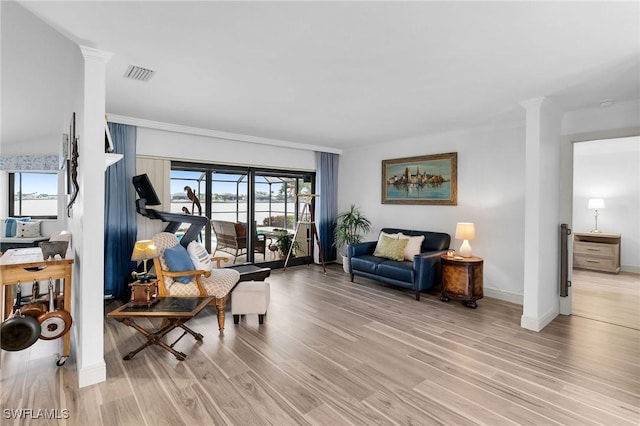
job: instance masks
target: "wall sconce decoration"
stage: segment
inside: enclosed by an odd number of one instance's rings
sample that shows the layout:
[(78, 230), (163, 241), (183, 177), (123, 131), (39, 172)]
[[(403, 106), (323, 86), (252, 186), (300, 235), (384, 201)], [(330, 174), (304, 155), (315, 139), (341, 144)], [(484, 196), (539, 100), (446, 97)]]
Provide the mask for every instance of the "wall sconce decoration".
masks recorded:
[(72, 186), (71, 189), (71, 198), (67, 206), (67, 216), (71, 218), (71, 209), (77, 198), (79, 189), (79, 185), (77, 179), (78, 157), (79, 157), (78, 150), (78, 138), (76, 134), (76, 114), (75, 111), (72, 115), (72, 119), (70, 129), (71, 157), (69, 161), (68, 173), (69, 173)]

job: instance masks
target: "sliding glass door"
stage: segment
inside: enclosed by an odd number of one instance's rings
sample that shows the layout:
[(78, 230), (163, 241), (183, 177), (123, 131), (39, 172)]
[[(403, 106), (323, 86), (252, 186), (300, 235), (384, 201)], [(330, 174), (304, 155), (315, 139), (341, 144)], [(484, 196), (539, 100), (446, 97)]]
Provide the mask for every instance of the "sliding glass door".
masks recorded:
[(308, 229), (307, 218), (302, 217), (304, 205), (298, 199), (298, 193), (312, 193), (313, 174), (300, 174), (266, 171), (257, 171), (255, 177), (255, 213), (258, 235), (264, 235), (267, 248), (264, 261), (282, 263), (289, 251), (297, 258), (304, 258), (313, 252), (309, 250), (307, 239)]
[[(225, 265), (248, 263), (258, 263), (273, 267), (284, 265), (282, 250), (287, 239), (292, 239), (296, 232), (296, 228), (300, 228), (294, 244), (296, 258), (289, 261), (290, 265), (310, 260), (305, 257), (312, 253), (308, 246), (308, 225), (302, 224), (298, 225), (305, 204), (297, 202), (297, 193), (312, 193), (314, 189), (315, 173), (199, 164), (174, 161), (172, 165), (171, 178), (172, 211), (206, 215), (210, 220), (211, 226), (201, 232), (201, 238), (210, 253), (225, 257), (229, 260)], [(194, 199), (200, 201), (201, 211)]]

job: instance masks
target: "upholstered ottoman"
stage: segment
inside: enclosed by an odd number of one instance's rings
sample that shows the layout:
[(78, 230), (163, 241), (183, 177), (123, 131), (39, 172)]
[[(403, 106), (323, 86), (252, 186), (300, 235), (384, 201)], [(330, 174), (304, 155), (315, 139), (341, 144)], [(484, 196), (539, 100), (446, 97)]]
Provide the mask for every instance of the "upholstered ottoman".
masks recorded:
[(258, 314), (259, 324), (263, 324), (264, 317), (266, 314), (270, 298), (270, 284), (265, 281), (246, 281), (238, 283), (231, 293), (231, 309), (235, 325), (239, 323), (240, 315), (253, 314)]

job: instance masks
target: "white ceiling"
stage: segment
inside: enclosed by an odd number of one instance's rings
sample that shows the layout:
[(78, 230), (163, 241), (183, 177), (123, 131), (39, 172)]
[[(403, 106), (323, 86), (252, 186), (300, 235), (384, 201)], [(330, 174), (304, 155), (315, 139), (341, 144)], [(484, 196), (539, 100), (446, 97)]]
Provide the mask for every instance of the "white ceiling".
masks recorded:
[[(115, 53), (107, 68), (107, 113), (124, 116), (306, 144), (338, 148), (378, 143), (450, 129), (518, 119), (525, 116), (520, 101), (546, 95), (563, 111), (597, 106), (601, 100), (611, 98), (621, 101), (640, 98), (639, 2), (394, 2), (27, 2), (20, 4), (76, 42)], [(122, 77), (129, 63), (158, 71), (147, 84)]]

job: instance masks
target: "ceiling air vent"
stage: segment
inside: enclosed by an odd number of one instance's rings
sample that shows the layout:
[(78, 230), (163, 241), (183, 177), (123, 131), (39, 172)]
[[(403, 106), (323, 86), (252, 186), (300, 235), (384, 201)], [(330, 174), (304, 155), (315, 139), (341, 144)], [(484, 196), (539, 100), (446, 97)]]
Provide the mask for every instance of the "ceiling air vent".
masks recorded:
[(155, 71), (141, 67), (133, 65), (129, 65), (128, 69), (126, 71), (124, 77), (139, 81), (143, 81), (145, 82), (149, 80), (155, 73)]

